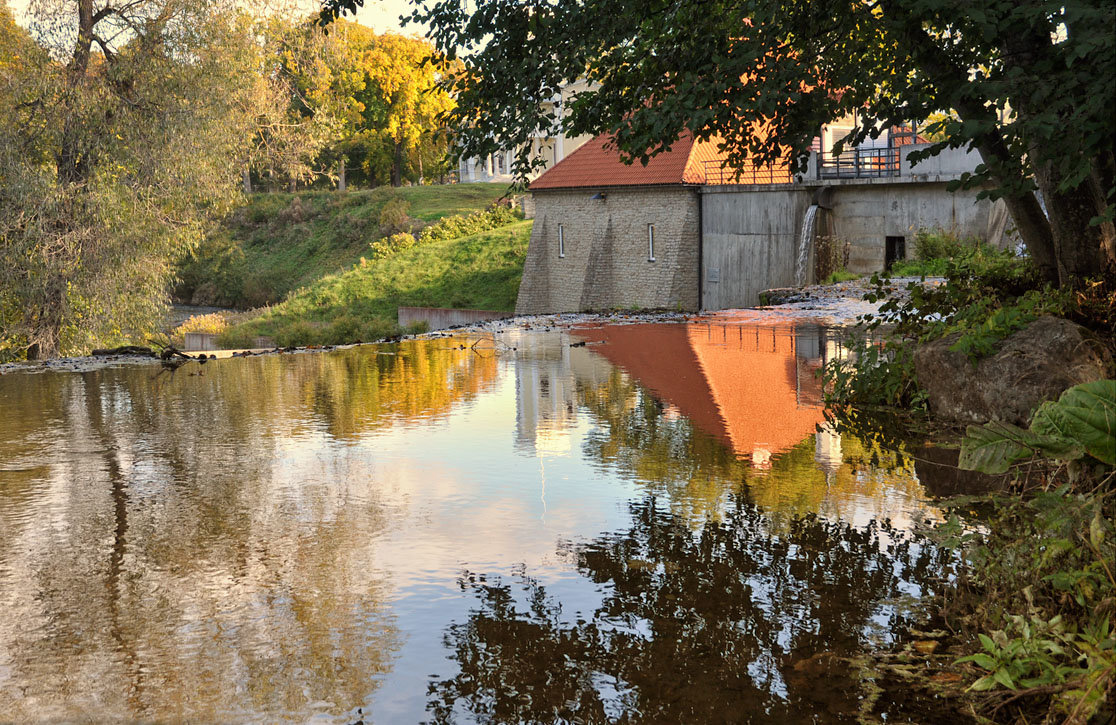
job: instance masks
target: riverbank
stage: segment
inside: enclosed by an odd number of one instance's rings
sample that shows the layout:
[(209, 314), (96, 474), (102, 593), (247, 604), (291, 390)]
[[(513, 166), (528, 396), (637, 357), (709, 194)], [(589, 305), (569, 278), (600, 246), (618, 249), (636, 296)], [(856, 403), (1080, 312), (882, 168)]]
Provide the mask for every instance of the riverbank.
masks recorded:
[(400, 232), (418, 233), (427, 226), (448, 217), (473, 213), (484, 209), (507, 193), (507, 185), (474, 183), (333, 192), (259, 193), (248, 196), (245, 206), (233, 212), (190, 258), (179, 266), (179, 281), (174, 292), (175, 301), (186, 304), (248, 309), (279, 302), (292, 291), (311, 284), (325, 276), (342, 272), (372, 256), (371, 243)]
[[(407, 334), (389, 334), (357, 343), (316, 345), (294, 345), (255, 347), (250, 344), (204, 353), (219, 359), (244, 355), (266, 355), (341, 349), (387, 341), (439, 338), (464, 334), (495, 334), (562, 329), (585, 326), (672, 323), (695, 321), (785, 324), (800, 320), (829, 326), (844, 327), (856, 325), (861, 315), (878, 310), (883, 302), (869, 303), (860, 299), (864, 288), (857, 284), (843, 283), (839, 285), (806, 288), (804, 292), (810, 298), (761, 308), (697, 313), (688, 313), (664, 310), (642, 311), (621, 310), (597, 313), (562, 313), (515, 316), (445, 330)], [(84, 372), (125, 365), (157, 365), (160, 361), (155, 358), (133, 355), (72, 357), (49, 360), (0, 364), (0, 373), (57, 371)], [(513, 225), (512, 232), (522, 233), (520, 226), (529, 231), (530, 222)]]

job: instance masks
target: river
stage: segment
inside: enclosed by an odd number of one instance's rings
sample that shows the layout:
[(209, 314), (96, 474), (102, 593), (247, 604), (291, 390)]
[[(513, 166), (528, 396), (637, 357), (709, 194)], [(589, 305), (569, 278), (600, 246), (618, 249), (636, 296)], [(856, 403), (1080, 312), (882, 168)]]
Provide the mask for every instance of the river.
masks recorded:
[(858, 674), (839, 659), (888, 645), (907, 625), (921, 623), (927, 597), (948, 577), (953, 558), (922, 536), (922, 526), (941, 517), (910, 461), (826, 424), (816, 370), (841, 350), (841, 332), (817, 324), (711, 318), (684, 324), (588, 325), (548, 331), (515, 330), (314, 352), (190, 363), (174, 372), (136, 364), (77, 372), (14, 372), (0, 377), (0, 719), (249, 722), (852, 722), (862, 712), (903, 722), (902, 708), (886, 695), (873, 702)]

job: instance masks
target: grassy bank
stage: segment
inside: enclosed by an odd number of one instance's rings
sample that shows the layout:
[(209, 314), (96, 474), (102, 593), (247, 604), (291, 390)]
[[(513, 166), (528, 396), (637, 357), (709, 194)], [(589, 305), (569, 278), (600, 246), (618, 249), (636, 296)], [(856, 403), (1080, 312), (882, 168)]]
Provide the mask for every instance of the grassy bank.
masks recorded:
[(484, 208), (506, 193), (506, 184), (458, 184), (441, 186), (385, 187), (365, 191), (335, 192), (263, 193), (250, 196), (245, 206), (233, 213), (199, 250), (181, 266), (176, 297), (184, 302), (246, 309), (280, 301), (292, 290), (314, 283), (319, 278), (345, 270), (370, 255), (369, 243), (400, 231), (417, 232), (430, 223), (451, 215), (467, 214)]
[(530, 235), (531, 221), (521, 221), (496, 229), (454, 239), (422, 244), (398, 252), (386, 258), (358, 260), (356, 265), (343, 272), (326, 276), (294, 292), (283, 302), (261, 310), (256, 317), (231, 327), (221, 338), (225, 347), (252, 347), (257, 336), (271, 337), (278, 345), (336, 344), (384, 337), (396, 333), (396, 314), (398, 306), (432, 306), (513, 311)]

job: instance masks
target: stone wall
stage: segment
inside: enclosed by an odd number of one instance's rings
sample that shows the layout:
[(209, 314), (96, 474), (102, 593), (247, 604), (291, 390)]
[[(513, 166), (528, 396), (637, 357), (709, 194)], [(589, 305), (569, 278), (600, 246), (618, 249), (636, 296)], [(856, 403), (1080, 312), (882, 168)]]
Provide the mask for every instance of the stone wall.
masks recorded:
[[(625, 189), (580, 189), (573, 191), (542, 191), (534, 193), (535, 219), (516, 308), (518, 314), (599, 310), (614, 308), (680, 308), (695, 311), (699, 306), (698, 289), (699, 250), (698, 195), (694, 188), (674, 186)], [(655, 225), (655, 260), (648, 260), (648, 224)], [(559, 225), (563, 228), (565, 256), (559, 256)], [(602, 201), (590, 198), (600, 191), (606, 196)]]

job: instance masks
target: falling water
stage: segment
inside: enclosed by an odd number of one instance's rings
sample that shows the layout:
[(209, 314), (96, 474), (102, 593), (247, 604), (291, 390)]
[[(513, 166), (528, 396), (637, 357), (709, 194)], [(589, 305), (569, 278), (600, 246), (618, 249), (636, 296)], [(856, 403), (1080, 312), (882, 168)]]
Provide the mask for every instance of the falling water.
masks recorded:
[(795, 269), (795, 286), (804, 286), (807, 282), (807, 268), (809, 257), (810, 247), (815, 234), (818, 205), (812, 204), (807, 210), (803, 219)]

